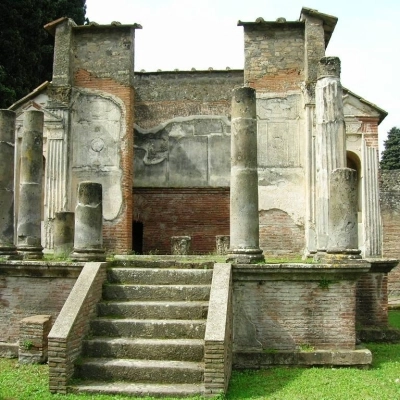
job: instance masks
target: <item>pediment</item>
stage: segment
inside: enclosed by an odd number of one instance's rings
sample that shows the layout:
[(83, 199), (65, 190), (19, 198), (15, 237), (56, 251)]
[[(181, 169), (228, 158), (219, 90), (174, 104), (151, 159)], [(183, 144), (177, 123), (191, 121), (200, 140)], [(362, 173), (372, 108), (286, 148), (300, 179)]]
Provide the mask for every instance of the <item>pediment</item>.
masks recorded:
[(345, 117), (373, 117), (380, 118), (381, 114), (372, 104), (353, 94), (344, 92), (343, 98), (343, 102), (344, 112)]
[(18, 109), (17, 114), (16, 121), (17, 119), (17, 124), (22, 123), (23, 119), (23, 116), (24, 112), (34, 110), (38, 110), (43, 112), (44, 114), (44, 120), (46, 124), (52, 124), (63, 123), (63, 119), (59, 117), (55, 114), (51, 112), (39, 103), (34, 101), (35, 100), (31, 100)]

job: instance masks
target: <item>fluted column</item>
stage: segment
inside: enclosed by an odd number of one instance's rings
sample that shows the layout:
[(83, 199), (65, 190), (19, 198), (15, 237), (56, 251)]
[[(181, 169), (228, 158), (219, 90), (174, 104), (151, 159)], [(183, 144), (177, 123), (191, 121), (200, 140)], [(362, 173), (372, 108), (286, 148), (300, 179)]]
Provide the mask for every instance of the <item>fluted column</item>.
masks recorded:
[(16, 116), (14, 112), (9, 110), (0, 110), (0, 257), (7, 258), (13, 258), (17, 257), (16, 247), (14, 243), (14, 176), (15, 124)]
[(231, 176), (230, 199), (230, 241), (229, 260), (233, 262), (248, 263), (263, 260), (262, 251), (259, 247), (259, 225), (258, 202), (257, 143), (256, 97), (254, 88), (242, 87), (233, 90), (232, 108), (231, 113), (232, 117), (231, 140)]
[(20, 254), (26, 259), (41, 259), (43, 255), (41, 243), (41, 227), (42, 193), (43, 155), (43, 132), (44, 116), (43, 112), (35, 110), (25, 111), (23, 126), (23, 133), (21, 149), (20, 186), (18, 212), (17, 237), (17, 247)]
[(363, 192), (362, 200), (363, 198), (362, 208), (364, 235), (364, 257), (382, 257), (382, 225), (380, 209), (379, 194), (379, 181), (378, 177), (379, 169), (379, 158), (377, 149), (366, 146), (365, 142), (363, 142), (363, 170), (368, 172), (364, 173), (362, 194)]
[(337, 168), (346, 168), (345, 131), (342, 92), (342, 88), (340, 80), (340, 60), (336, 57), (323, 57), (319, 63), (318, 77), (315, 96), (316, 100), (316, 216), (317, 250), (325, 253), (328, 239), (329, 191), (329, 180), (331, 172)]

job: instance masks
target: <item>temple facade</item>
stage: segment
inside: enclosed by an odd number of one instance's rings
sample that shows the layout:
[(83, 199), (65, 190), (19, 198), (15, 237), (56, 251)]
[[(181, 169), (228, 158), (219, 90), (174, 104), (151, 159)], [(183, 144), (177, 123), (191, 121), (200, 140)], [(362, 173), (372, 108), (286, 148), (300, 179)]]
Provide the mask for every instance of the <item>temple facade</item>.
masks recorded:
[[(323, 218), (323, 195), (318, 186), (323, 179), (318, 150), (321, 145), (321, 128), (327, 121), (316, 121), (316, 92), (322, 77), (318, 74), (318, 63), (323, 58), (338, 18), (303, 7), (298, 21), (286, 21), (283, 17), (273, 22), (259, 18), (254, 22), (238, 22), (244, 31), (245, 70), (167, 71), (147, 72), (134, 70), (135, 30), (141, 28), (139, 24), (125, 25), (118, 24), (78, 26), (68, 18), (56, 20), (45, 27), (55, 38), (53, 78), (10, 107), (17, 115), (16, 179), (18, 184), (23, 114), (28, 110), (44, 111), (42, 244), (49, 252), (53, 247), (54, 218), (57, 211), (75, 211), (78, 183), (89, 180), (103, 184), (103, 243), (107, 251), (118, 253), (170, 253), (171, 236), (191, 236), (192, 252), (202, 254), (215, 251), (216, 235), (229, 235), (229, 209), (231, 158), (231, 110), (232, 90), (239, 86), (250, 86), (256, 90), (259, 217), (259, 242), (265, 256), (309, 256), (326, 247), (326, 223)], [(382, 239), (378, 181), (378, 126), (388, 113), (341, 85), (339, 64), (337, 92), (342, 100), (344, 118), (334, 122), (345, 129), (346, 166), (357, 171), (359, 249), (364, 257), (382, 256)]]

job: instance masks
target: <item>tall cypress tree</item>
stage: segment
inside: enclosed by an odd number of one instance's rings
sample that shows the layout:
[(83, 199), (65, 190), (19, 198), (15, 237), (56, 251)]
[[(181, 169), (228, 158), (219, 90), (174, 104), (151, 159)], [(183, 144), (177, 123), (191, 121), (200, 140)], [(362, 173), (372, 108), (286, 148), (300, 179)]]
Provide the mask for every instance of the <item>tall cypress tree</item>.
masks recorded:
[(51, 80), (53, 59), (54, 39), (50, 34), (43, 29), (44, 25), (60, 17), (70, 17), (78, 24), (85, 24), (86, 0), (0, 0), (0, 108), (7, 108), (14, 102), (27, 94), (46, 80)]
[(381, 157), (380, 167), (387, 170), (400, 169), (400, 129), (394, 126), (388, 133), (387, 139), (384, 143), (385, 149), (382, 153), (382, 159)]

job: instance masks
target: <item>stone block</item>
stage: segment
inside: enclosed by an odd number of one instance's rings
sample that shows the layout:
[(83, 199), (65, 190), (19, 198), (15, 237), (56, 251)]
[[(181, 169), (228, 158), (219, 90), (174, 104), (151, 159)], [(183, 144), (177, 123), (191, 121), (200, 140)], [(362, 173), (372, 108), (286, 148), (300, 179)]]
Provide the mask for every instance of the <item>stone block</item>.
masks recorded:
[(47, 338), (51, 328), (51, 315), (36, 315), (30, 317), (24, 318), (20, 323), (19, 348), (19, 353), (18, 355), (19, 363), (24, 364), (37, 364), (46, 362), (48, 357), (48, 343)]

